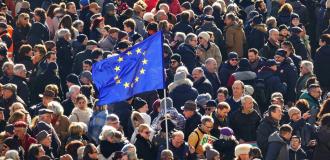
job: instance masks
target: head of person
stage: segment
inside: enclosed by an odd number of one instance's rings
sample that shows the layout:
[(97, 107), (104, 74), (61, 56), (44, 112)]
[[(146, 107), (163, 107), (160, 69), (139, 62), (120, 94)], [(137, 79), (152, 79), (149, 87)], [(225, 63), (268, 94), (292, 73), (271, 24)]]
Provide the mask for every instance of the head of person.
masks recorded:
[(210, 40), (210, 35), (206, 32), (202, 32), (198, 34), (198, 41), (200, 45), (204, 46), (208, 44)]
[(265, 66), (269, 67), (273, 72), (276, 72), (277, 70), (277, 65), (276, 61), (272, 59), (268, 59), (265, 64)]
[(287, 124), (285, 124), (281, 126), (279, 130), (279, 132), (280, 136), (286, 140), (287, 141), (289, 141), (291, 139), (292, 133), (293, 130), (291, 126)]
[(33, 13), (34, 17), (34, 21), (37, 22), (39, 22), (43, 24), (45, 23), (46, 19), (46, 13), (44, 9), (40, 8), (36, 8), (34, 11), (34, 15)]
[(118, 130), (120, 127), (120, 122), (119, 117), (115, 114), (109, 114), (107, 117), (106, 125), (108, 125)]
[(215, 59), (213, 58), (208, 58), (207, 60), (206, 58), (205, 64), (205, 68), (206, 68), (208, 72), (212, 73), (216, 73), (218, 69), (217, 67), (218, 65)]
[(28, 154), (29, 159), (38, 159), (43, 156), (45, 155), (45, 151), (42, 146), (41, 144), (33, 144), (29, 147)]
[(76, 6), (74, 2), (70, 2), (66, 4), (66, 10), (68, 13), (75, 14), (77, 13)]
[(42, 109), (38, 111), (39, 115), (39, 120), (42, 121), (46, 122), (47, 124), (51, 124), (52, 118), (53, 118), (53, 114), (54, 112), (52, 110), (48, 109)]
[(173, 152), (171, 150), (167, 149), (163, 150), (162, 150), (160, 158), (160, 160), (174, 160)]
[(180, 148), (182, 145), (183, 144), (185, 143), (184, 138), (184, 133), (181, 131), (175, 131), (174, 133), (173, 131), (171, 138), (172, 136), (171, 141), (172, 145), (176, 148)]
[(197, 35), (193, 33), (189, 33), (189, 35), (188, 33), (185, 40), (185, 44), (189, 45), (195, 48), (196, 47), (198, 42), (197, 39)]
[(233, 83), (232, 87), (233, 97), (238, 98), (239, 98), (243, 96), (245, 87), (243, 82), (239, 80), (237, 80)]
[(255, 8), (262, 12), (262, 13), (266, 13), (267, 11), (266, 3), (262, 0), (257, 0), (255, 3)]
[(322, 94), (322, 90), (319, 84), (312, 84), (308, 86), (307, 90), (310, 95), (314, 98), (317, 99), (321, 98)]
[(290, 145), (293, 150), (298, 150), (301, 146), (301, 138), (295, 135), (291, 137)]
[(273, 105), (275, 104), (271, 105), (270, 105), (268, 109), (268, 113), (271, 118), (276, 121), (280, 121), (282, 118), (282, 113), (283, 115), (282, 111), (282, 107), (278, 105)]
[(253, 97), (249, 95), (246, 95), (241, 98), (242, 110), (245, 111), (250, 111), (252, 110), (254, 105), (254, 101)]
[(257, 49), (253, 48), (252, 48), (248, 50), (248, 59), (250, 63), (252, 63), (256, 62), (259, 58), (259, 53)]
[(269, 39), (275, 42), (278, 42), (279, 38), (279, 31), (277, 29), (273, 28), (274, 29), (269, 30)]
[(122, 133), (119, 131), (118, 131), (111, 127), (104, 127), (102, 130), (102, 131), (99, 138), (102, 141), (107, 141), (111, 143), (118, 143), (122, 141), (123, 137)]
[(2, 91), (2, 98), (5, 99), (5, 100), (10, 98), (16, 95), (17, 93), (17, 86), (15, 84), (11, 83), (8, 83), (2, 86), (2, 88), (1, 93)]
[(238, 54), (235, 52), (231, 52), (229, 53), (228, 54), (228, 61), (229, 65), (233, 66), (237, 66), (238, 64)]
[(46, 61), (48, 64), (52, 62), (56, 63), (57, 58), (56, 53), (57, 52), (52, 51), (48, 51), (45, 57), (46, 59)]
[(89, 10), (94, 14), (95, 14), (99, 13), (101, 8), (98, 4), (99, 3), (93, 2), (89, 4)]
[(83, 110), (87, 109), (88, 105), (88, 100), (86, 96), (82, 94), (78, 94), (76, 98), (76, 102), (79, 109)]
[(36, 139), (39, 141), (37, 142), (48, 148), (51, 147), (52, 138), (51, 134), (50, 134), (45, 130), (44, 130), (40, 132), (36, 135)]
[(39, 95), (42, 99), (42, 103), (44, 106), (48, 106), (48, 103), (54, 100), (55, 96), (55, 92), (54, 92), (51, 90), (45, 90), (43, 94)]
[(26, 44), (22, 45), (19, 49), (19, 57), (23, 58), (24, 57), (26, 56), (31, 57), (33, 56), (33, 53), (32, 46), (28, 44)]
[(237, 160), (249, 160), (249, 153), (251, 149), (252, 146), (249, 144), (240, 144), (236, 146), (235, 149), (235, 156)]
[(93, 143), (88, 143), (85, 147), (83, 154), (83, 159), (89, 159), (94, 160), (98, 159), (98, 151), (96, 147)]
[(27, 127), (28, 127), (27, 123), (23, 121), (18, 121), (14, 123), (14, 135), (18, 136), (18, 137), (22, 138), (26, 135), (27, 131)]
[(233, 13), (229, 13), (227, 14), (226, 14), (224, 22), (226, 25), (226, 26), (230, 26), (234, 24), (235, 23), (237, 18), (235, 14)]
[(196, 114), (197, 109), (197, 105), (195, 101), (190, 100), (186, 101), (183, 107), (180, 108), (183, 110), (183, 114), (185, 117), (187, 119), (191, 118), (194, 114)]
[(14, 74), (14, 63), (12, 62), (6, 61), (8, 62), (5, 62), (2, 66), (2, 70), (4, 74), (4, 75), (9, 76), (13, 76)]
[(313, 73), (314, 67), (314, 66), (312, 62), (307, 60), (303, 60), (300, 65), (300, 74), (301, 76), (304, 75), (308, 74)]
[(192, 76), (195, 82), (199, 80), (204, 77), (205, 77), (204, 72), (204, 71), (201, 67), (197, 67), (195, 68), (194, 68), (192, 72)]
[(139, 97), (135, 97), (133, 100), (132, 105), (135, 110), (141, 113), (146, 113), (150, 110), (149, 109), (147, 102), (143, 99)]
[(46, 54), (47, 51), (45, 45), (41, 44), (38, 44), (34, 46), (34, 56), (32, 58), (34, 64), (38, 63), (39, 62), (43, 59)]
[(291, 107), (288, 111), (289, 116), (292, 121), (295, 122), (299, 121), (301, 118), (301, 111), (296, 107)]
[(126, 31), (128, 33), (133, 32), (135, 28), (136, 24), (134, 20), (132, 19), (128, 19), (123, 22), (124, 26), (124, 31)]
[(80, 86), (76, 85), (72, 85), (69, 89), (69, 94), (70, 98), (75, 100), (76, 98), (80, 93)]
[(326, 45), (330, 45), (330, 34), (324, 34), (322, 35), (321, 36), (319, 42), (319, 46), (321, 46), (321, 47)]
[(209, 133), (213, 128), (214, 121), (212, 117), (208, 116), (202, 116), (201, 121), (201, 127), (204, 132)]
[(225, 102), (228, 97), (228, 89), (225, 87), (220, 87), (217, 91), (217, 100), (220, 104), (220, 102)]
[(210, 115), (216, 110), (217, 104), (215, 100), (211, 100), (207, 101), (206, 105), (204, 105), (205, 113), (205, 115)]
[(277, 63), (281, 63), (285, 61), (287, 53), (284, 49), (278, 49), (275, 53), (275, 54), (274, 58)]
[(24, 65), (25, 64), (15, 64), (14, 67), (14, 75), (15, 75), (22, 78), (26, 78), (27, 76), (27, 71)]
[(52, 118), (63, 116), (64, 110), (63, 106), (61, 105), (62, 104), (56, 101), (52, 101), (48, 103), (48, 107), (47, 108), (53, 111), (53, 115)]
[(77, 29), (79, 33), (83, 33), (84, 23), (84, 22), (80, 20), (77, 20), (73, 22), (72, 26), (76, 29)]
[(83, 64), (82, 67), (83, 67), (83, 71), (90, 71), (91, 73), (92, 67), (92, 63), (93, 65), (92, 60), (88, 59), (87, 59), (85, 60), (84, 60), (82, 64)]
[(151, 128), (146, 124), (140, 124), (138, 128), (138, 134), (146, 140), (150, 140), (149, 139), (151, 132)]
[(176, 69), (180, 66), (182, 62), (181, 61), (181, 56), (178, 54), (173, 54), (170, 58), (170, 65), (172, 69)]

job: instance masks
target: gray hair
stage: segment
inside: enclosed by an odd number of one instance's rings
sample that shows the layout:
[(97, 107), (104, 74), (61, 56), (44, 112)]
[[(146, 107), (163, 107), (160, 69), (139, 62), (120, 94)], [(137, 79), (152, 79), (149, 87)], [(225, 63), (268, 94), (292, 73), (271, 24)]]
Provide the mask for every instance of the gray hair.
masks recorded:
[(152, 12), (148, 12), (143, 15), (143, 20), (147, 21), (154, 20), (154, 14)]
[(247, 99), (252, 99), (250, 100), (254, 101), (254, 98), (253, 97), (249, 95), (246, 95), (242, 97), (241, 100), (241, 104), (244, 105)]
[(9, 159), (18, 160), (20, 159), (18, 151), (14, 150), (8, 150), (5, 154), (5, 159)]
[(72, 25), (72, 26), (76, 28), (80, 25), (84, 25), (84, 22), (80, 20), (75, 20)]
[(55, 115), (59, 115), (59, 116), (63, 115), (64, 111), (63, 107), (59, 102), (55, 101), (50, 101), (52, 102), (48, 103), (48, 109), (52, 110), (53, 111)]
[(183, 41), (187, 38), (186, 37), (185, 33), (181, 32), (176, 32), (175, 37), (177, 37), (181, 39), (181, 41)]
[(207, 122), (211, 122), (214, 123), (214, 119), (210, 116), (205, 116), (205, 115), (201, 117), (201, 123), (204, 124)]
[(72, 85), (69, 89), (69, 95), (71, 95), (71, 94), (76, 92), (80, 92), (80, 89), (81, 87), (77, 85)]
[(63, 38), (67, 35), (71, 35), (70, 31), (67, 29), (63, 28), (59, 30), (58, 31), (58, 38)]
[(177, 68), (176, 73), (183, 72), (187, 75), (190, 75), (188, 70), (187, 67), (183, 66), (181, 66)]
[(269, 35), (270, 35), (275, 32), (279, 33), (278, 29), (274, 28), (269, 30)]
[(204, 71), (201, 67), (197, 67), (192, 70), (195, 71), (195, 70), (201, 72), (203, 76), (205, 76)]
[(107, 117), (107, 120), (112, 121), (117, 121), (118, 120), (119, 122), (119, 117), (115, 114), (111, 113), (113, 114), (109, 114)]
[(312, 62), (305, 60), (304, 59), (301, 63), (302, 67), (303, 65), (311, 74), (313, 72), (314, 66)]
[(27, 70), (26, 69), (24, 64), (15, 64), (13, 70), (14, 70), (14, 74), (16, 75), (23, 71)]
[(5, 62), (2, 66), (2, 71), (5, 72), (9, 67), (10, 66), (14, 67), (14, 63), (12, 62), (6, 61), (8, 62)]
[(189, 35), (188, 33), (185, 40), (185, 44), (189, 44), (189, 43), (193, 38), (197, 38), (197, 35), (193, 33), (189, 33)]
[(209, 64), (207, 63), (213, 62), (217, 63), (215, 59), (213, 58), (208, 58), (207, 60), (206, 58), (205, 64)]

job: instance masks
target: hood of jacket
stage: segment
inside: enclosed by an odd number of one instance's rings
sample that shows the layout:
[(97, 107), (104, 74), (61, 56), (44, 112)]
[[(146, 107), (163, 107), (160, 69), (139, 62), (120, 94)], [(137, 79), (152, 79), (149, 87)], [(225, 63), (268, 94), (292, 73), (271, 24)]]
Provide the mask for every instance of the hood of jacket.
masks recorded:
[(243, 26), (242, 22), (238, 22), (238, 24), (236, 21), (235, 23), (229, 26), (224, 27), (228, 30), (234, 30), (238, 31), (239, 30), (243, 30)]
[(279, 131), (277, 131), (273, 133), (269, 136), (268, 141), (269, 142), (278, 142), (286, 144), (286, 141), (280, 136)]
[(186, 85), (191, 87), (193, 86), (193, 82), (190, 80), (186, 78), (186, 79), (175, 81), (168, 85), (170, 86), (168, 86), (169, 92), (170, 92), (172, 91), (179, 86)]
[(264, 24), (256, 24), (251, 27), (253, 28), (260, 31), (264, 33), (267, 33), (267, 26)]

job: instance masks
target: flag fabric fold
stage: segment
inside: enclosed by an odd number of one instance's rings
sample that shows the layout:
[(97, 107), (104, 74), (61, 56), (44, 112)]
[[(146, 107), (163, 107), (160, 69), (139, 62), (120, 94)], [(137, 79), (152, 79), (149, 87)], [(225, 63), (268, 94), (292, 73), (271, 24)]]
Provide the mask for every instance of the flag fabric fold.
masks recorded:
[(94, 64), (92, 68), (92, 77), (95, 85), (99, 92), (99, 101), (98, 105), (103, 105), (110, 104), (116, 102), (125, 100), (137, 94), (148, 91), (164, 88), (164, 78), (163, 57), (162, 32), (158, 32), (143, 41), (135, 45), (129, 49), (124, 52), (112, 57), (110, 57)]

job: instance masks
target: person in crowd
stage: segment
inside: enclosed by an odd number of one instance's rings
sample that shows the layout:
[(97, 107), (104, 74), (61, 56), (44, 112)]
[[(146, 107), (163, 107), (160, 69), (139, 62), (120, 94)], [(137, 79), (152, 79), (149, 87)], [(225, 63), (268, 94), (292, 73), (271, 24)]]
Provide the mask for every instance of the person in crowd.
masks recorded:
[(187, 67), (188, 71), (191, 73), (193, 69), (197, 66), (197, 60), (195, 60), (196, 58), (196, 52), (195, 48), (197, 47), (197, 37), (195, 34), (191, 33), (190, 33), (188, 34), (187, 34), (186, 38), (183, 44), (180, 45), (177, 50), (177, 53), (181, 56), (183, 64)]
[[(30, 18), (29, 14), (25, 13), (20, 13), (22, 14), (19, 14), (17, 22), (16, 20), (16, 25), (15, 25), (12, 40), (13, 38), (14, 51), (14, 59), (18, 58), (20, 47), (27, 42), (27, 36), (31, 28)], [(31, 49), (32, 51), (32, 46)]]
[(14, 68), (14, 76), (11, 82), (17, 86), (17, 94), (26, 104), (30, 104), (30, 91), (28, 87), (27, 71), (24, 65), (25, 64), (15, 64), (13, 70)]
[(88, 128), (88, 135), (90, 136), (91, 140), (97, 143), (99, 142), (99, 137), (98, 137), (101, 132), (106, 120), (107, 114), (108, 116), (108, 111), (107, 111), (105, 106), (99, 106), (97, 103), (99, 102), (97, 101), (96, 100), (93, 109), (93, 114), (90, 119), (89, 121)]
[(321, 89), (319, 84), (312, 84), (308, 86), (307, 91), (302, 94), (299, 98), (299, 99), (303, 99), (307, 100), (308, 104), (309, 104), (311, 117), (309, 117), (308, 121), (310, 124), (314, 124), (317, 120), (317, 113), (319, 112), (320, 108), (320, 101), (319, 101), (321, 97), (322, 93), (322, 89)]
[(48, 26), (46, 24), (46, 11), (40, 8), (36, 8), (34, 11), (34, 18), (33, 16), (34, 21), (29, 32), (28, 33), (27, 37), (27, 41), (31, 46), (35, 46), (36, 44), (40, 44), (43, 42), (45, 42), (50, 39), (50, 34)]
[(268, 141), (269, 141), (268, 150), (266, 155), (266, 159), (289, 159), (289, 147), (287, 143), (287, 141), (290, 141), (292, 134), (292, 130), (293, 130), (290, 125), (285, 124), (280, 127), (279, 131), (276, 131), (269, 136)]
[(256, 73), (258, 73), (261, 69), (264, 65), (265, 67), (266, 60), (265, 58), (260, 56), (259, 53), (259, 51), (255, 48), (250, 48), (248, 51), (248, 59), (250, 66), (251, 70)]
[(211, 83), (213, 89), (213, 93), (212, 97), (216, 97), (216, 94), (221, 85), (221, 84), (217, 71), (217, 65), (218, 67), (216, 60), (213, 58), (208, 58), (205, 62), (205, 66), (201, 68), (203, 68), (206, 79), (208, 79)]
[(235, 72), (238, 67), (238, 54), (235, 52), (231, 52), (229, 53), (228, 54), (228, 60), (223, 63), (219, 68), (219, 69), (218, 73), (221, 84), (222, 87), (223, 85), (228, 83), (229, 77), (231, 74)]
[(280, 44), (279, 43), (279, 31), (276, 29), (271, 29), (268, 31), (269, 37), (267, 41), (264, 46), (260, 50), (260, 54), (261, 56), (266, 58), (269, 59), (273, 58), (277, 49), (279, 49)]
[(290, 143), (289, 158), (290, 160), (301, 159), (307, 159), (307, 155), (306, 153), (301, 146), (301, 138), (295, 135), (291, 137)]
[(256, 73), (252, 71), (248, 60), (249, 59), (243, 58), (239, 61), (238, 67), (234, 73), (230, 75), (229, 79), (227, 83), (227, 87), (230, 88), (231, 88), (235, 80), (241, 80), (244, 84), (249, 85), (254, 85), (256, 77)]
[(314, 72), (314, 64), (312, 62), (305, 60), (301, 62), (300, 67), (300, 74), (298, 80), (297, 78), (296, 88), (295, 86), (296, 93), (296, 97), (300, 97), (300, 96), (307, 87), (306, 88), (306, 83), (308, 79), (315, 76), (313, 70)]
[(106, 159), (110, 157), (112, 153), (116, 151), (121, 150), (122, 146), (123, 148), (125, 144), (123, 137), (123, 136), (120, 131), (112, 130), (114, 129), (109, 127), (107, 128), (103, 128), (99, 138), (100, 138), (100, 144), (98, 147), (102, 156)]
[(29, 149), (28, 152), (28, 158), (32, 160), (36, 160), (40, 158), (45, 155), (45, 151), (42, 146), (41, 144), (32, 144)]
[(195, 67), (192, 72), (192, 76), (194, 80), (194, 84), (193, 87), (196, 88), (199, 94), (208, 93), (211, 95), (213, 95), (213, 89), (212, 85), (208, 79), (206, 79), (204, 72), (204, 70), (200, 67)]
[(136, 146), (137, 150), (138, 159), (139, 158), (141, 158), (147, 160), (151, 160), (155, 158), (156, 156), (156, 150), (150, 141), (149, 138), (150, 132), (151, 134), (150, 127), (146, 124), (140, 124), (139, 128), (138, 126), (138, 131), (137, 138), (134, 144)]
[(88, 59), (92, 59), (92, 57), (91, 52), (95, 49), (97, 48), (97, 42), (93, 40), (89, 40), (87, 43), (86, 48), (87, 49), (81, 52), (77, 53), (76, 53), (73, 59), (72, 69), (74, 73), (79, 74), (81, 73), (82, 69), (82, 65), (83, 65), (82, 63), (83, 61)]
[(200, 121), (202, 116), (201, 115), (198, 111), (197, 106), (197, 104), (193, 101), (189, 100), (187, 101), (186, 101), (184, 105), (181, 109), (183, 110), (183, 114), (186, 120), (184, 133), (187, 138), (186, 140), (187, 140), (189, 135), (193, 132), (198, 125)]
[(56, 101), (52, 101), (48, 103), (47, 108), (53, 111), (52, 120), (52, 124), (55, 130), (58, 135), (58, 136), (62, 143), (67, 138), (68, 134), (69, 127), (71, 122), (69, 120), (67, 116), (63, 115), (64, 111), (63, 107), (62, 106), (59, 102)]
[(26, 105), (22, 99), (17, 95), (17, 86), (15, 84), (11, 83), (6, 83), (8, 84), (3, 85), (1, 89), (2, 89), (2, 98), (0, 99), (0, 103), (3, 108), (5, 109), (3, 113), (4, 113), (4, 116), (5, 120), (8, 120), (10, 111), (9, 107), (14, 103), (16, 102), (20, 102), (21, 103), (26, 107)]
[(243, 28), (242, 20), (239, 19), (235, 14), (231, 13), (227, 14), (226, 13), (225, 19), (224, 21), (226, 25), (225, 30), (225, 43), (227, 47), (227, 53), (232, 52), (237, 52), (239, 57), (243, 57), (243, 46), (246, 42), (246, 39), (245, 34)]
[[(37, 140), (27, 133), (28, 126), (26, 122), (22, 121), (18, 121), (14, 123), (14, 135), (18, 137), (19, 145), (23, 147), (24, 150), (27, 151), (31, 145), (31, 144), (36, 143), (37, 143)], [(25, 158), (27, 155), (27, 153), (25, 153)]]
[(89, 123), (90, 118), (92, 115), (92, 109), (88, 107), (88, 102), (87, 97), (81, 94), (78, 94), (76, 98), (77, 107), (73, 108), (73, 109), (70, 116), (69, 117), (70, 122), (82, 122), (86, 124), (87, 126)]
[(54, 155), (55, 154), (52, 149), (51, 144), (52, 139), (52, 135), (47, 132), (48, 131), (42, 130), (41, 132), (36, 135), (36, 137), (38, 141), (39, 144), (41, 144), (43, 149), (44, 149), (45, 153), (45, 155), (49, 156), (51, 158), (55, 158)]
[(320, 84), (325, 91), (330, 91), (330, 79), (328, 75), (327, 74), (327, 69), (325, 68), (329, 68), (329, 63), (327, 63), (330, 58), (327, 54), (330, 49), (330, 34), (325, 34), (321, 36), (320, 39), (319, 43), (320, 47), (315, 55), (315, 59), (314, 63), (315, 67), (315, 71), (314, 72), (317, 78), (320, 82)]
[(94, 160), (98, 159), (98, 151), (96, 147), (93, 143), (90, 143), (86, 145), (83, 152), (83, 158), (81, 159), (86, 160)]
[(241, 99), (244, 95), (244, 93), (245, 87), (243, 82), (239, 80), (238, 80), (234, 82), (232, 86), (232, 97), (229, 98), (225, 101), (230, 105), (231, 109), (231, 113), (230, 114), (234, 113), (236, 111), (240, 108), (241, 108)]
[[(214, 58), (217, 62), (217, 63), (219, 66), (222, 62), (222, 56), (219, 47), (214, 43), (210, 41), (210, 36), (207, 32), (203, 31), (198, 34), (198, 40), (200, 47), (204, 49), (205, 51), (205, 61), (208, 58)], [(205, 62), (201, 62), (204, 64), (205, 64)]]
[(287, 40), (291, 42), (297, 54), (297, 55), (301, 56), (302, 60), (308, 60), (309, 58), (309, 54), (307, 49), (302, 40), (301, 40), (303, 29), (302, 29), (299, 27), (292, 27), (291, 29), (290, 27), (291, 35)]
[(231, 160), (235, 157), (234, 150), (235, 152), (235, 148), (238, 144), (238, 142), (235, 137), (232, 129), (228, 127), (224, 127), (220, 128), (220, 135), (218, 140), (214, 141), (213, 145), (216, 150), (220, 153), (220, 158), (226, 160)]
[(249, 153), (251, 149), (252, 146), (249, 144), (240, 144), (236, 146), (235, 149), (235, 156), (237, 160), (249, 160)]

